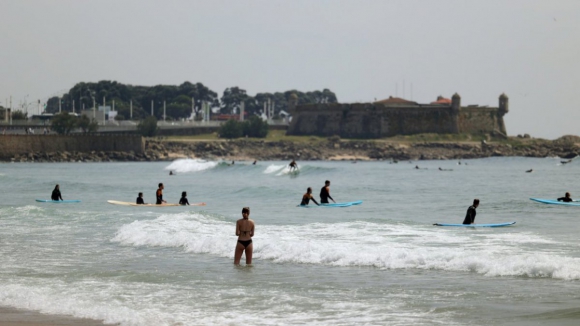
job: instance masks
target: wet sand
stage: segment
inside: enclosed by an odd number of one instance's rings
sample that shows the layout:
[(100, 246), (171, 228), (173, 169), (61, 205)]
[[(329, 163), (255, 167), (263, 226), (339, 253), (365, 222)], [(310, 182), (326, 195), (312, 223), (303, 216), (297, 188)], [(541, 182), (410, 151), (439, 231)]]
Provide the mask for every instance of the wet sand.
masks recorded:
[(33, 311), (10, 308), (4, 307), (0, 307), (0, 326), (71, 326), (75, 325), (84, 326), (105, 326), (103, 322), (91, 319), (75, 318), (71, 316), (61, 315), (48, 315)]

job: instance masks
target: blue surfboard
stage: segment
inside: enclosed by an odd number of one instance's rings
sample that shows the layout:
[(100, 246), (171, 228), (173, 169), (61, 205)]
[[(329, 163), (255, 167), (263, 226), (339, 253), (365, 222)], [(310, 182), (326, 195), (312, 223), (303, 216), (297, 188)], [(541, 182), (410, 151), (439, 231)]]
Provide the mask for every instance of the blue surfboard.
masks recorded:
[(299, 207), (307, 208), (326, 207), (348, 207), (362, 204), (362, 201), (355, 201), (351, 202), (335, 203), (322, 204), (319, 206), (315, 205), (317, 204), (307, 205), (296, 205)]
[(56, 201), (52, 200), (36, 199), (37, 202), (50, 203), (77, 203), (82, 202), (79, 200), (68, 200)]
[(580, 206), (580, 202), (563, 202), (555, 200), (546, 199), (534, 198), (530, 198), (530, 200), (545, 204), (561, 205), (568, 206)]
[(500, 227), (513, 225), (517, 222), (505, 222), (507, 223), (503, 223), (483, 224), (458, 224), (440, 223), (436, 223), (432, 225), (438, 226), (459, 227)]

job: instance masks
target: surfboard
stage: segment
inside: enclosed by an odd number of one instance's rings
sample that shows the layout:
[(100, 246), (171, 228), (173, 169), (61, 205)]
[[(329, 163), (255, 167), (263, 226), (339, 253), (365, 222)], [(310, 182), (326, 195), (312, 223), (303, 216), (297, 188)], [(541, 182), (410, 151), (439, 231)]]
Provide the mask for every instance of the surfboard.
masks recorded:
[(36, 199), (36, 202), (51, 203), (77, 203), (82, 202), (79, 200), (66, 200), (58, 201), (50, 200), (40, 199)]
[(334, 203), (322, 204), (319, 206), (315, 204), (307, 205), (296, 205), (299, 207), (307, 208), (326, 207), (348, 207), (362, 204), (362, 201), (354, 201), (352, 202)]
[(574, 202), (576, 201), (570, 202), (563, 202), (555, 200), (546, 199), (534, 198), (530, 198), (530, 200), (545, 204), (563, 205), (568, 206), (580, 206), (580, 202)]
[[(112, 200), (106, 200), (109, 204), (125, 206), (149, 207), (167, 207), (184, 206), (179, 204), (173, 203), (169, 203), (157, 205), (155, 204), (145, 204), (139, 205), (133, 202), (128, 202)], [(204, 206), (207, 204), (203, 202), (201, 203), (193, 203), (189, 205), (191, 206)]]
[(507, 223), (502, 223), (482, 224), (458, 224), (440, 223), (436, 223), (432, 225), (438, 226), (459, 227), (501, 227), (513, 225), (517, 222), (505, 222)]

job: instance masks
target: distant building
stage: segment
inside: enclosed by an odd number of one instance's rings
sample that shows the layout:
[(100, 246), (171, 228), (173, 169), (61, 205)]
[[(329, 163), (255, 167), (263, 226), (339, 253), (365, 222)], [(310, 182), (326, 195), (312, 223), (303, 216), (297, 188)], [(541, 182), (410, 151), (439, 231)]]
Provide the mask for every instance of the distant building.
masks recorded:
[(459, 133), (478, 134), (492, 134), (500, 136), (507, 135), (503, 117), (509, 110), (508, 105), (508, 97), (504, 94), (500, 94), (498, 107), (492, 107), (473, 105), (461, 106), (461, 97), (455, 93), (450, 100), (439, 95), (436, 101), (427, 104), (423, 104), (396, 97), (392, 97), (372, 103), (361, 103), (347, 104), (335, 103), (299, 105), (289, 105), (292, 119), (287, 132), (288, 135), (310, 135), (327, 136), (338, 135), (344, 138), (376, 138), (392, 136), (426, 133), (455, 134)]

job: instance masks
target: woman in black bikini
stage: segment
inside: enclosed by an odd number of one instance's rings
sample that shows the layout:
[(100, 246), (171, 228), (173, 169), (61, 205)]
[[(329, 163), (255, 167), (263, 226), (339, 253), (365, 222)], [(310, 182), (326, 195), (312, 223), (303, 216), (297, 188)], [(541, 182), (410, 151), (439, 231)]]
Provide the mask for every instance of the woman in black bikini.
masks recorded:
[(252, 239), (254, 232), (255, 225), (253, 220), (249, 219), (250, 211), (249, 207), (244, 207), (242, 210), (242, 214), (243, 218), (238, 220), (236, 224), (236, 234), (238, 237), (238, 239), (235, 251), (235, 256), (234, 265), (240, 265), (241, 256), (245, 251), (246, 261), (246, 265), (251, 265), (252, 259), (253, 248)]

